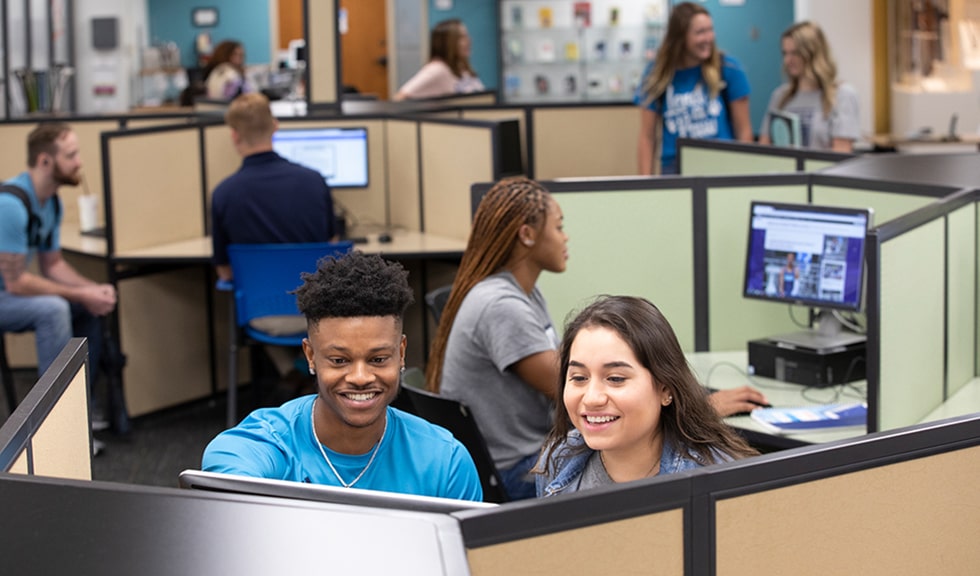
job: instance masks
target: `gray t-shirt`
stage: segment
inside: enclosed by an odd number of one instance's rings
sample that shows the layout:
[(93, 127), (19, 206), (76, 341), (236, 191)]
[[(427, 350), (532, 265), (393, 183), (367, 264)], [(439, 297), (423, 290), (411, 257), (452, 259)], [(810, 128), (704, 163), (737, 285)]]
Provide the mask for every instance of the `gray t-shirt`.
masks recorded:
[(510, 272), (500, 272), (481, 281), (466, 295), (453, 324), (447, 344), (441, 386), (441, 394), (464, 403), (470, 408), (479, 427), (487, 442), (489, 451), (497, 467), (502, 470), (508, 469), (524, 458), (538, 452), (551, 426), (551, 403), (549, 399), (526, 383), (508, 368), (518, 361), (539, 352), (558, 349), (558, 340), (542, 295), (536, 286), (530, 295), (526, 294)]
[[(857, 93), (851, 85), (842, 82), (837, 88), (836, 101), (829, 118), (824, 115), (820, 90), (797, 92), (780, 110), (796, 114), (800, 117), (802, 147), (828, 150), (832, 148), (833, 138), (856, 140), (860, 137), (859, 106)], [(790, 84), (783, 84), (773, 91), (767, 110), (772, 111), (779, 110), (779, 103), (790, 88)], [(769, 115), (765, 114), (759, 134), (769, 134)]]

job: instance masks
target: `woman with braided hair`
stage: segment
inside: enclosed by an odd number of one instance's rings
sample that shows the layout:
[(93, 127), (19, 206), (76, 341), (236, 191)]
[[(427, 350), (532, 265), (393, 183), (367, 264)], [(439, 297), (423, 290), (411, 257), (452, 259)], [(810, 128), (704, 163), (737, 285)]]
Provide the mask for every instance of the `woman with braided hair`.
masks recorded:
[(482, 200), (475, 215), (472, 231), (433, 343), (427, 367), (428, 388), (465, 404), (472, 410), (511, 499), (534, 498), (536, 489), (528, 474), (551, 427), (551, 407), (558, 386), (558, 339), (541, 293), (535, 285), (541, 272), (564, 272), (568, 255), (561, 209), (548, 191), (535, 181), (520, 177), (499, 181)]

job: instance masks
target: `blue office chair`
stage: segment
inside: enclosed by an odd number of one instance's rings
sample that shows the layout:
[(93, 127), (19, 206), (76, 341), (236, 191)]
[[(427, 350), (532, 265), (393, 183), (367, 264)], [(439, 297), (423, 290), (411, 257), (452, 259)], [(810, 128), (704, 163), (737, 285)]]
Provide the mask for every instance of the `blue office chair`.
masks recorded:
[(231, 302), (231, 339), (229, 359), (227, 426), (232, 428), (237, 422), (237, 377), (238, 352), (241, 346), (256, 343), (281, 346), (299, 347), (307, 333), (305, 320), (298, 310), (295, 295), (290, 293), (302, 284), (300, 276), (302, 272), (314, 272), (320, 259), (329, 256), (340, 256), (353, 250), (353, 242), (331, 243), (271, 244), (235, 244), (228, 247), (229, 258), (234, 277), (233, 283), (218, 282), (217, 289), (235, 292)]

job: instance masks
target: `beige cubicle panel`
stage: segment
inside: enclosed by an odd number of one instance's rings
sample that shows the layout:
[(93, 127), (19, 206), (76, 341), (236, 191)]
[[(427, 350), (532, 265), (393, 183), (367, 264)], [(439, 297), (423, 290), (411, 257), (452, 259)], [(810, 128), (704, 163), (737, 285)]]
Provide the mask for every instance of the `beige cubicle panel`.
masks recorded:
[(431, 122), (421, 121), (420, 128), (422, 179), (422, 200), (425, 231), (430, 234), (464, 240), (468, 239), (471, 219), (470, 186), (475, 183), (492, 181), (494, 177), (493, 160), (494, 156), (492, 130), (489, 126), (459, 125), (441, 122)]
[(565, 272), (560, 274), (545, 273), (538, 279), (538, 285), (547, 300), (550, 314), (560, 335), (568, 315), (586, 306), (597, 294), (615, 294), (645, 297), (658, 306), (670, 322), (685, 352), (693, 352), (695, 348), (695, 305), (692, 191), (688, 188), (670, 189), (603, 190), (592, 192), (562, 192), (561, 185), (557, 183), (551, 190), (563, 211), (565, 230), (569, 237), (568, 246), (569, 258)]
[(420, 181), (419, 166), (420, 159), (419, 140), (419, 124), (412, 120), (387, 119), (385, 123), (385, 159), (390, 226), (415, 231), (421, 231)]
[(766, 154), (773, 148), (759, 146), (759, 153), (704, 147), (684, 146), (680, 156), (680, 174), (687, 176), (723, 176), (757, 174), (788, 173), (796, 172), (797, 161), (795, 157)]
[(496, 92), (490, 91), (485, 91), (471, 94), (461, 94), (438, 99), (439, 105), (450, 106), (483, 106), (494, 105), (497, 103)]
[(134, 417), (208, 396), (211, 392), (208, 328), (211, 319), (207, 316), (206, 291), (211, 289), (206, 282), (206, 271), (202, 266), (135, 277), (118, 282), (120, 338), (127, 361), (124, 371), (125, 395), (130, 415)]
[(85, 356), (81, 356), (84, 344), (81, 339), (73, 339), (60, 354), (19, 405), (13, 417), (6, 421), (0, 435), (8, 441), (15, 440), (17, 444), (3, 446), (4, 451), (21, 448), (5, 471), (0, 465), (0, 471), (70, 479), (91, 480), (91, 450), (87, 377)]
[(980, 476), (980, 448), (976, 446), (949, 452), (720, 500), (716, 504), (716, 575), (721, 576), (748, 576), (789, 573), (801, 576), (835, 574), (887, 575), (906, 574), (973, 574), (980, 565), (980, 547), (976, 546), (977, 528), (980, 524), (980, 493), (976, 489), (976, 478)]
[(944, 219), (937, 219), (883, 243), (880, 250), (880, 325), (879, 430), (888, 430), (917, 423), (944, 401), (943, 388), (945, 365), (944, 337), (945, 333), (945, 255), (946, 227)]
[(339, 42), (337, 38), (338, 29), (336, 16), (338, 11), (337, 0), (303, 0), (306, 19), (305, 24), (308, 73), (308, 100), (311, 106), (327, 104), (339, 104), (339, 73), (338, 69), (339, 57), (337, 53)]
[(201, 150), (198, 130), (195, 126), (171, 130), (133, 134), (120, 133), (110, 138), (108, 144), (112, 210), (112, 235), (115, 253), (122, 254), (127, 251), (201, 237), (204, 233), (204, 217), (201, 185)]
[(220, 182), (238, 170), (241, 165), (242, 160), (235, 148), (231, 138), (230, 128), (226, 124), (204, 126), (204, 165), (206, 173), (206, 202), (208, 218), (208, 227), (210, 231), (210, 218), (211, 200), (214, 189)]
[(612, 522), (603, 523), (510, 542), (467, 550), (471, 576), (507, 576), (519, 574), (598, 574), (611, 572), (617, 574), (641, 574), (653, 576), (684, 575), (684, 515), (681, 508)]
[(640, 110), (633, 105), (610, 106), (556, 107), (541, 107), (533, 109), (533, 126), (535, 177), (540, 180), (545, 180), (569, 177), (626, 176), (637, 174), (636, 148), (640, 127)]
[(37, 124), (25, 123), (2, 123), (0, 127), (0, 179), (6, 180), (26, 170), (27, 166), (27, 136), (35, 128)]
[[(709, 185), (707, 191), (708, 213), (708, 269), (709, 351), (744, 350), (748, 340), (800, 330), (788, 313), (789, 305), (744, 298), (743, 293), (745, 258), (747, 247), (751, 202), (755, 200), (792, 203), (807, 203), (807, 184), (765, 185), (761, 184), (738, 187)], [(806, 308), (796, 307), (795, 313), (800, 322), (806, 322)]]
[(517, 120), (520, 134), (522, 164), (524, 167), (524, 173), (527, 174), (529, 165), (528, 160), (529, 149), (527, 135), (527, 129), (525, 121), (525, 110), (522, 108), (502, 108), (482, 109), (470, 109), (464, 108), (460, 109), (461, 117), (468, 120), (500, 121), (509, 120)]
[(976, 376), (975, 364), (978, 353), (974, 335), (976, 330), (978, 254), (975, 238), (977, 233), (976, 210), (974, 206), (965, 206), (947, 216), (946, 291), (946, 367), (947, 397), (953, 395)]

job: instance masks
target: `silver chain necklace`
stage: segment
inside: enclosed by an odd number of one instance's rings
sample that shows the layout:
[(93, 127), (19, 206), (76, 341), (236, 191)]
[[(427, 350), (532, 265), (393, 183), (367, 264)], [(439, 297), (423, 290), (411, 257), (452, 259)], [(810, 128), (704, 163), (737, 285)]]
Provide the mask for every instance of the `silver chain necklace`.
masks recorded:
[(319, 448), (320, 452), (334, 475), (344, 488), (351, 488), (360, 480), (372, 465), (379, 450), (387, 429), (387, 418), (385, 415), (385, 423), (381, 438), (377, 442), (367, 464), (356, 477), (349, 483), (344, 481), (332, 463), (317, 436), (315, 421), (315, 409), (316, 399), (315, 397), (311, 411), (311, 424), (314, 442)]

